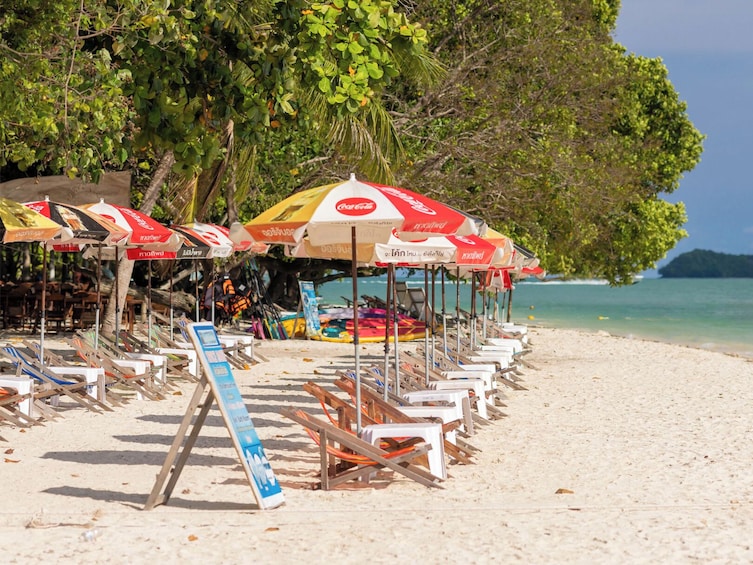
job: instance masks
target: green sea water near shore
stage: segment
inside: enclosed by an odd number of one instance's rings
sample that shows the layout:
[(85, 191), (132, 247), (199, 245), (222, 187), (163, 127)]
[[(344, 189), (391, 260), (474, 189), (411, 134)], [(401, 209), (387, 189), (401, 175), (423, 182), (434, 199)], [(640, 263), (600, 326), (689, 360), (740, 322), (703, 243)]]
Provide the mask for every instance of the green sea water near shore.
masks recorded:
[[(517, 284), (513, 294), (512, 317), (514, 321), (551, 327), (581, 329), (593, 331), (601, 330), (620, 336), (649, 339), (738, 354), (753, 358), (753, 279), (644, 279), (637, 284), (614, 288), (596, 281), (544, 282), (523, 281)], [(317, 290), (323, 304), (343, 304), (344, 298), (352, 297), (352, 284), (350, 278), (321, 285)], [(385, 277), (359, 278), (359, 295), (384, 297), (386, 289)], [(460, 282), (460, 307), (468, 311), (471, 301), (471, 284)], [(445, 290), (447, 312), (455, 310), (456, 291), (454, 283), (447, 282)], [(407, 280), (409, 286), (423, 286), (423, 275), (418, 274)], [(441, 293), (438, 286), (434, 290), (437, 302), (437, 310), (441, 310)]]

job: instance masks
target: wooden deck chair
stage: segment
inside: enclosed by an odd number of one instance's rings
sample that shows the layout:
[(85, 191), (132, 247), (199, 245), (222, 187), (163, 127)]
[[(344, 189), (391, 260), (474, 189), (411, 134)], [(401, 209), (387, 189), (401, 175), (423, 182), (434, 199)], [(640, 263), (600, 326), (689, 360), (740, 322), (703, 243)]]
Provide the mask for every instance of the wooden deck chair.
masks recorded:
[[(430, 446), (423, 444), (409, 446), (402, 450), (387, 452), (331, 424), (317, 418), (302, 410), (282, 409), (282, 415), (300, 424), (320, 448), (321, 475), (321, 489), (329, 490), (345, 482), (366, 477), (379, 468), (386, 468), (428, 487), (441, 488), (440, 479), (412, 462), (415, 458), (426, 453)], [(349, 465), (344, 469), (336, 464), (338, 460)], [(332, 459), (336, 463), (329, 465)]]
[(0, 421), (6, 421), (18, 427), (25, 428), (41, 424), (41, 422), (23, 412), (20, 408), (20, 404), (25, 401), (33, 401), (33, 394), (19, 394), (18, 391), (10, 387), (0, 386)]
[[(116, 364), (121, 365), (125, 362), (140, 361), (148, 362), (152, 373), (152, 382), (157, 389), (164, 390), (170, 390), (173, 388), (169, 383), (167, 379), (169, 368), (168, 360), (166, 355), (158, 353), (144, 352), (135, 352), (129, 351), (125, 344), (121, 341), (116, 345), (115, 340), (99, 333), (96, 350), (102, 349), (102, 353), (110, 356)], [(78, 331), (77, 334), (85, 339), (92, 348), (95, 342), (96, 337), (94, 332), (90, 332)], [(122, 331), (122, 335), (128, 336), (133, 335)]]
[(133, 334), (126, 332), (121, 332), (120, 337), (120, 344), (126, 353), (143, 353), (151, 355), (161, 355), (165, 357), (167, 366), (166, 369), (168, 375), (194, 382), (198, 382), (198, 363), (195, 354), (193, 358), (189, 357), (190, 349), (160, 347), (159, 345), (150, 345)]
[[(62, 369), (62, 374), (71, 374), (83, 367), (88, 369), (89, 365), (82, 365), (83, 361), (79, 362), (64, 357), (50, 348), (44, 350), (44, 361), (45, 366), (57, 369)], [(105, 377), (101, 383), (102, 389), (99, 393), (99, 400), (110, 404), (114, 406), (123, 406), (128, 400), (112, 390), (111, 385), (114, 381)], [(42, 361), (41, 356), (42, 354), (39, 342), (35, 341), (23, 340), (23, 345), (31, 351), (38, 361)], [(70, 373), (66, 370), (71, 369)]]
[(41, 386), (35, 393), (35, 398), (44, 399), (56, 396), (66, 396), (83, 407), (95, 412), (106, 411), (113, 411), (110, 407), (88, 394), (88, 383), (76, 380), (67, 380), (60, 377), (47, 370), (37, 359), (13, 346), (3, 346), (2, 352), (16, 368), (19, 375), (26, 375), (36, 380)]
[[(411, 423), (424, 422), (428, 420), (408, 415), (400, 411), (398, 407), (385, 401), (378, 393), (362, 385), (361, 390), (361, 399), (365, 407), (365, 414), (374, 421), (379, 422)], [(445, 438), (444, 443), (445, 454), (458, 463), (469, 464), (473, 463), (471, 458), (477, 449), (465, 447), (463, 442), (453, 443)], [(334, 382), (334, 384), (355, 399), (355, 380), (346, 376), (342, 376)], [(441, 424), (445, 434), (456, 429), (460, 424), (460, 420)]]
[[(395, 395), (388, 386), (387, 399), (394, 403), (415, 402), (410, 398), (406, 398), (409, 393), (432, 395), (436, 397), (446, 395), (445, 403), (456, 396), (455, 392), (465, 390), (466, 398), (460, 400), (463, 417), (464, 429), (460, 428), (455, 432), (464, 437), (468, 437), (474, 433), (474, 419), (482, 420), (478, 414), (471, 410), (476, 399), (471, 397), (470, 391), (459, 387), (453, 391), (441, 392), (437, 389), (426, 388), (425, 379), (421, 382), (410, 375), (404, 375), (402, 369), (399, 376), (401, 380), (400, 395)], [(383, 366), (377, 365), (371, 365), (364, 368), (364, 374), (368, 377), (361, 379), (362, 384), (365, 383), (375, 389), (378, 394), (384, 398), (384, 373)]]
[[(230, 345), (223, 343), (223, 350), (226, 354), (227, 361), (235, 368), (241, 370), (246, 370), (259, 361), (247, 355), (244, 350), (248, 345), (236, 341), (234, 344)], [(170, 339), (164, 330), (159, 333), (161, 341), (167, 344), (167, 347), (171, 347), (193, 349), (194, 347), (187, 333), (187, 324), (190, 322), (184, 315), (174, 321), (180, 332), (180, 336), (175, 335), (175, 339)], [(218, 333), (218, 337), (222, 343), (222, 336), (226, 334)]]
[[(479, 363), (487, 365), (494, 365), (494, 375), (496, 380), (500, 383), (514, 390), (527, 390), (524, 386), (520, 384), (513, 378), (517, 371), (515, 367), (501, 368), (490, 360), (486, 364), (476, 359), (461, 352), (455, 352), (455, 347), (448, 345), (446, 349), (439, 347), (434, 349), (434, 359), (436, 366), (442, 370), (454, 370), (464, 368), (468, 368)], [(424, 355), (424, 350), (422, 346), (416, 347), (416, 354)]]
[[(322, 407), (324, 414), (331, 423), (344, 430), (352, 433), (353, 429), (353, 425), (356, 420), (356, 410), (354, 405), (348, 401), (341, 398), (312, 381), (309, 381), (303, 385), (303, 389), (317, 399)], [(382, 447), (389, 451), (396, 449), (401, 449), (415, 443), (415, 438), (410, 438), (403, 441), (389, 438)], [(372, 418), (367, 414), (362, 414), (362, 423), (365, 425), (374, 425), (382, 423)], [(337, 418), (333, 417), (328, 411), (328, 407), (335, 411)]]
[[(426, 383), (426, 373), (425, 358), (410, 352), (403, 352), (401, 364), (401, 383), (405, 382), (405, 386), (414, 388), (422, 386), (422, 383)], [(487, 417), (491, 419), (499, 419), (507, 416), (498, 408), (506, 405), (500, 401), (501, 396), (495, 384), (498, 377), (492, 374), (490, 382), (486, 384), (491, 388), (485, 389), (483, 398), (478, 395), (474, 397), (477, 413), (481, 407), (477, 404), (483, 401), (487, 404), (483, 407)], [(448, 379), (444, 376), (441, 370), (429, 367), (429, 382), (440, 382)], [(485, 423), (485, 419), (480, 417), (473, 420), (478, 423)], [(463, 371), (469, 374), (469, 380), (473, 372), (469, 371)]]
[(152, 400), (159, 400), (165, 397), (154, 387), (152, 370), (142, 373), (138, 373), (132, 368), (119, 363), (99, 349), (96, 350), (80, 336), (74, 336), (65, 340), (76, 352), (79, 357), (90, 367), (99, 367), (105, 370), (105, 374), (118, 384), (130, 389), (139, 395)]

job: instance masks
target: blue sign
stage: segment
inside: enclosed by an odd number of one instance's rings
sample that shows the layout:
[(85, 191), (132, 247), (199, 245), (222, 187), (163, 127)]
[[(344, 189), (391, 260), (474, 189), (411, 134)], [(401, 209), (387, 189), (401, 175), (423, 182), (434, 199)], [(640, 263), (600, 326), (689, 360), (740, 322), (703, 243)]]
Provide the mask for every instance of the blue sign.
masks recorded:
[(282, 504), (284, 499), (281, 489), (268, 460), (236, 383), (229, 363), (226, 358), (214, 326), (208, 322), (188, 324), (188, 333), (193, 342), (230, 434), (257, 501), (262, 509), (273, 508)]
[(305, 322), (305, 331), (307, 337), (319, 335), (321, 331), (321, 326), (319, 316), (318, 303), (313, 282), (309, 281), (299, 281), (299, 285)]

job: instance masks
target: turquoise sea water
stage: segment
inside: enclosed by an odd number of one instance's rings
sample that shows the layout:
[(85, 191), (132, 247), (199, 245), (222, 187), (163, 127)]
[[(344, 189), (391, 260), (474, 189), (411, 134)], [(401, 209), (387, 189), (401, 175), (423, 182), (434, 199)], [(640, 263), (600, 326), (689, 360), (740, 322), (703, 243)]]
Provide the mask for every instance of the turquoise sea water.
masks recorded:
[[(651, 339), (740, 354), (753, 358), (753, 279), (645, 279), (637, 284), (618, 288), (592, 283), (523, 282), (518, 284), (513, 294), (512, 320), (550, 327), (603, 330), (615, 335)], [(323, 304), (343, 304), (345, 297), (352, 298), (352, 283), (349, 278), (323, 285), (316, 290)], [(386, 289), (385, 278), (359, 278), (359, 295), (384, 297)], [(454, 283), (447, 282), (445, 291), (447, 310), (454, 311), (456, 292)], [(460, 283), (461, 307), (467, 311), (470, 307), (470, 284)], [(407, 280), (409, 286), (423, 286), (423, 274)], [(441, 309), (441, 295), (437, 276), (436, 300), (437, 310)]]

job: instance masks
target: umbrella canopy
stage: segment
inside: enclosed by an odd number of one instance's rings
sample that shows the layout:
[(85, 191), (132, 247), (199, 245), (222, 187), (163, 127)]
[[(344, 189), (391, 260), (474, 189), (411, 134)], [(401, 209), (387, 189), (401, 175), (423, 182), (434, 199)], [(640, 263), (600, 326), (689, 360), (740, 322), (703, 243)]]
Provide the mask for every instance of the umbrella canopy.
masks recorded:
[(0, 198), (0, 239), (3, 243), (24, 242), (33, 242), (48, 241), (62, 233), (63, 226), (26, 206), (10, 199)]
[(177, 235), (180, 245), (152, 245), (126, 248), (126, 257), (131, 260), (160, 260), (207, 259), (212, 258), (216, 247), (196, 233), (182, 226), (172, 225), (170, 229)]
[(55, 245), (54, 250), (59, 251), (79, 251), (78, 244), (110, 244), (118, 242), (128, 236), (128, 232), (102, 216), (88, 210), (69, 204), (51, 201), (47, 198), (42, 201), (27, 202), (23, 205), (59, 224), (69, 231), (71, 237), (67, 239), (64, 245)]
[[(415, 241), (402, 241), (394, 230), (388, 241), (384, 243), (358, 243), (356, 249), (357, 262), (366, 265), (383, 265), (389, 263), (408, 265), (431, 263), (445, 263), (452, 262), (456, 249), (447, 237), (437, 236)], [(292, 257), (301, 258), (323, 258), (349, 260), (353, 257), (350, 243), (327, 244), (318, 246), (312, 244), (309, 238), (305, 238), (302, 242), (295, 246), (286, 246), (286, 254)]]
[(179, 243), (179, 237), (171, 230), (145, 214), (136, 210), (129, 208), (107, 203), (102, 200), (97, 203), (81, 205), (81, 208), (97, 213), (128, 232), (126, 245), (175, 244)]
[[(394, 233), (403, 240), (421, 239), (431, 235), (469, 235), (478, 233), (478, 227), (469, 217), (437, 201), (405, 189), (359, 181), (352, 174), (349, 180), (302, 191), (291, 196), (257, 216), (244, 226), (254, 241), (263, 243), (297, 245), (307, 236), (312, 246), (338, 245), (350, 246), (352, 269), (354, 313), (354, 348), (356, 383), (356, 405), (360, 407), (360, 355), (359, 348), (357, 268), (359, 243), (387, 243)], [(357, 434), (361, 432), (361, 410), (357, 414)]]
[(458, 234), (462, 235), (477, 234), (477, 227), (468, 217), (451, 208), (429, 198), (405, 189), (359, 181), (352, 174), (348, 181), (323, 186), (302, 191), (287, 198), (250, 221), (244, 226), (254, 241), (266, 243), (299, 244), (307, 234), (311, 244), (318, 246), (332, 244), (350, 243), (352, 239), (352, 228), (355, 228), (355, 239), (361, 243), (387, 243), (394, 229), (402, 240), (420, 239), (430, 235)]
[(212, 257), (224, 258), (230, 256), (234, 251), (241, 250), (230, 238), (228, 229), (217, 225), (198, 222), (193, 222), (179, 227), (184, 233), (189, 232), (201, 238), (210, 244), (213, 248)]

